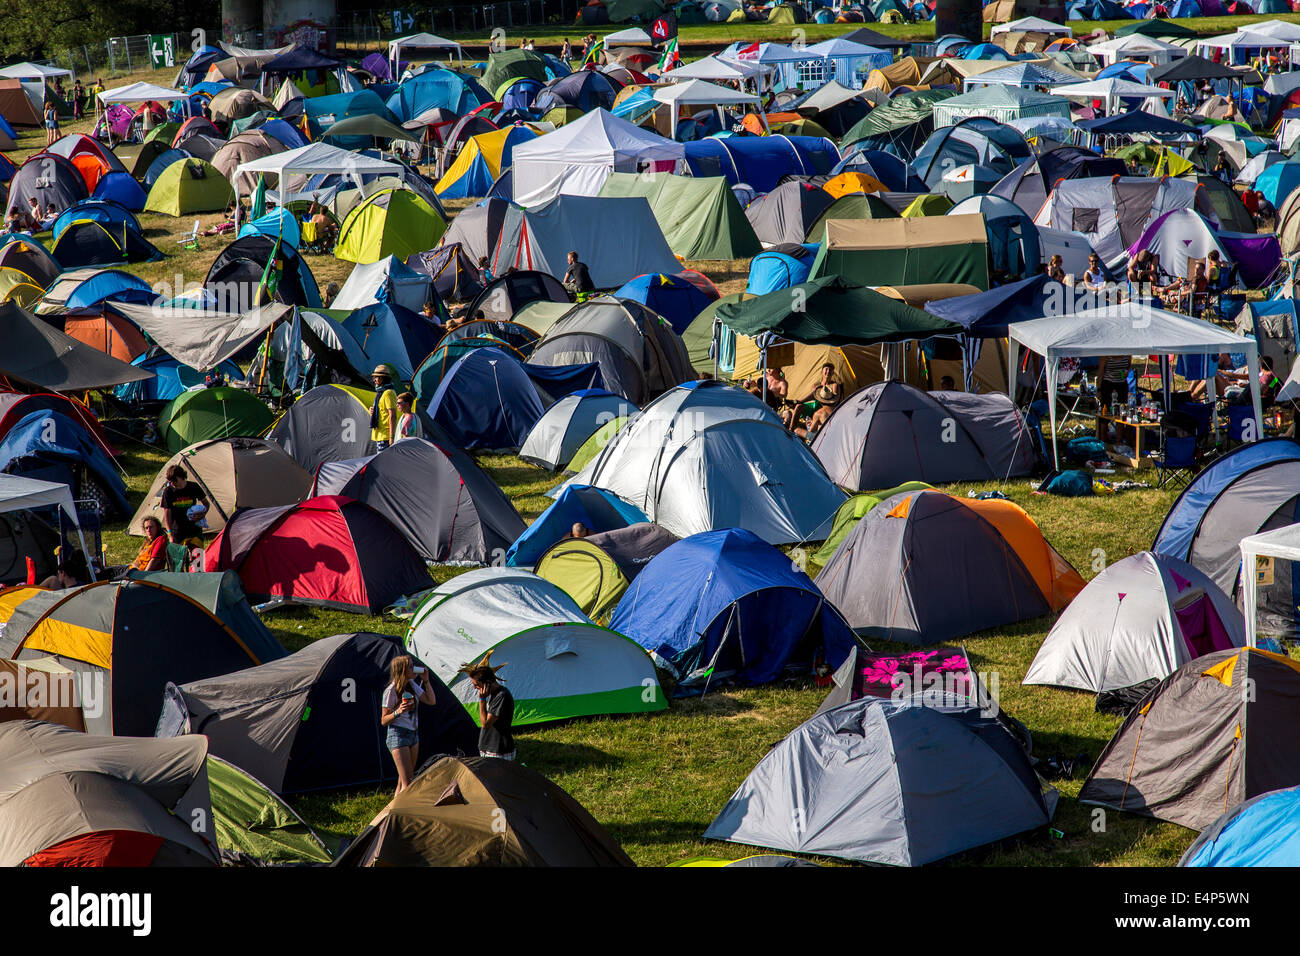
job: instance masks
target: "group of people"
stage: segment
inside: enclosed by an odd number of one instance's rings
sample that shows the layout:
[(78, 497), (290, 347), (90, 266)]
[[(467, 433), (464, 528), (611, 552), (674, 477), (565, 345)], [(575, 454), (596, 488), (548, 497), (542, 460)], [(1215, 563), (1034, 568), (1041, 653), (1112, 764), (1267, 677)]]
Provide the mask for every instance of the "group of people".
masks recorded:
[(1211, 250), (1204, 260), (1197, 259), (1191, 262), (1189, 275), (1182, 277), (1170, 276), (1161, 266), (1159, 254), (1144, 249), (1131, 259), (1127, 271), (1127, 279), (1132, 289), (1149, 288), (1162, 302), (1167, 309), (1181, 310), (1185, 303), (1188, 311), (1194, 310), (1196, 296), (1206, 294), (1212, 286), (1219, 282), (1222, 271), (1222, 261), (1218, 250)]
[(46, 205), (43, 212), (35, 196), (28, 198), (28, 208), (24, 209), (17, 205), (11, 206), (6, 217), (5, 226), (8, 233), (19, 233), (34, 234), (51, 228), (58, 217), (58, 211), (52, 203)]
[(392, 373), (386, 365), (378, 365), (371, 374), (375, 392), (370, 418), (371, 438), (375, 443), (377, 451), (381, 451), (400, 440), (423, 437), (423, 428), (415, 412), (416, 398), (409, 390), (398, 394), (392, 382)]
[(838, 382), (834, 364), (826, 361), (819, 370), (819, 382), (806, 397), (798, 399), (791, 396), (789, 383), (781, 369), (770, 367), (764, 371), (764, 381), (745, 379), (742, 386), (765, 402), (777, 412), (785, 426), (802, 439), (811, 440), (826, 422), (844, 396), (842, 383)]

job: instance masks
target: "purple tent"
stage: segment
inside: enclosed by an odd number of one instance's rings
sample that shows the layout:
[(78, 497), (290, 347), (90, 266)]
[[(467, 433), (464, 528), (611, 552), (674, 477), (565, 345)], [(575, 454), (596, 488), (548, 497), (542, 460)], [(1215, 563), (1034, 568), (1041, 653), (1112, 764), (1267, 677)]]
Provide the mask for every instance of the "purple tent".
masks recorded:
[(1280, 244), (1277, 235), (1245, 233), (1221, 232), (1218, 237), (1226, 252), (1238, 265), (1240, 281), (1244, 287), (1252, 289), (1263, 287), (1269, 281), (1281, 260)]
[(376, 52), (368, 55), (362, 59), (360, 64), (361, 68), (379, 80), (384, 81), (391, 80), (390, 64), (383, 53)]
[(122, 104), (112, 104), (107, 107), (94, 128), (93, 135), (96, 138), (104, 137), (109, 127), (118, 138), (125, 138), (128, 134), (131, 121), (135, 115), (132, 109)]

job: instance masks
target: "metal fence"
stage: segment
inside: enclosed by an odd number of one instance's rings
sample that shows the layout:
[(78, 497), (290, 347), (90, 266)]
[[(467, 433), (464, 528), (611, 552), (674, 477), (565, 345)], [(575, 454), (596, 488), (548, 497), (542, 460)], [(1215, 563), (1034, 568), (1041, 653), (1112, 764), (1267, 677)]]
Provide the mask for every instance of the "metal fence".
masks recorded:
[(335, 42), (338, 48), (350, 50), (379, 49), (393, 38), (417, 32), (430, 32), (447, 37), (489, 33), (495, 29), (513, 30), (531, 26), (573, 24), (577, 14), (579, 0), (512, 0), (505, 2), (458, 6), (422, 6), (342, 12), (336, 17)]

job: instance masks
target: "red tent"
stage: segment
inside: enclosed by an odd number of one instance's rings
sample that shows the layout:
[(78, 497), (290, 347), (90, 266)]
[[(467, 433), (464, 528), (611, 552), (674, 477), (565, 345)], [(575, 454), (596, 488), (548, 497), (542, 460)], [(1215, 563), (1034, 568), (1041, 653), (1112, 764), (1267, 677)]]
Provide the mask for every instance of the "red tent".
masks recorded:
[(383, 516), (356, 500), (341, 496), (318, 496), (296, 505), (238, 510), (206, 551), (206, 571), (235, 569), (248, 596), (262, 599), (280, 597), (290, 601), (361, 613), (377, 614), (398, 598), (431, 585), (425, 565), (411, 545)]

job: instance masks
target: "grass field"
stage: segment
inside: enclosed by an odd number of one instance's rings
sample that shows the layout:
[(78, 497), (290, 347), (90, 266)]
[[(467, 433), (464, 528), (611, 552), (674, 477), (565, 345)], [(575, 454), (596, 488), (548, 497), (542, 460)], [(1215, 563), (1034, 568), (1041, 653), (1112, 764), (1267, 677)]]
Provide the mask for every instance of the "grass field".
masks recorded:
[[(663, 865), (701, 854), (734, 858), (752, 851), (738, 845), (703, 843), (700, 835), (736, 787), (771, 746), (816, 710), (826, 692), (806, 682), (709, 694), (702, 698), (674, 702), (667, 711), (649, 716), (590, 719), (520, 731), (519, 758), (568, 790), (606, 827), (640, 865)], [(996, 675), (1003, 708), (1029, 726), (1039, 755), (1086, 753), (1091, 762), (1118, 726), (1119, 718), (1095, 714), (1092, 696), (1019, 684), (1052, 622), (1044, 619), (970, 638), (965, 643), (977, 670)], [(1149, 546), (1174, 496), (1151, 489), (1080, 500), (1036, 496), (1026, 480), (1004, 484), (948, 488), (955, 493), (999, 488), (1036, 518), (1049, 541), (1088, 579), (1106, 564)], [(1094, 830), (1092, 812), (1075, 801), (1083, 773), (1070, 780), (1053, 780), (1063, 796), (1056, 824), (1064, 838), (1039, 835), (956, 862), (1007, 865), (1170, 865), (1195, 836), (1184, 828), (1111, 812), (1102, 831)], [(292, 804), (313, 825), (331, 837), (355, 836), (388, 799), (388, 789), (365, 788), (293, 798)], [(148, 238), (167, 254), (165, 261), (130, 268), (150, 281), (169, 281), (178, 273), (187, 282), (201, 282), (223, 240), (206, 240), (199, 251), (181, 251), (175, 240), (193, 223), (147, 214), (141, 217)], [(291, 651), (327, 635), (364, 629), (401, 635), (404, 626), (397, 620), (291, 608), (267, 616), (267, 624)], [(509, 455), (480, 457), (480, 462), (530, 520), (543, 509), (553, 478)], [(120, 437), (121, 461), (133, 506), (140, 501), (167, 454)], [(140, 541), (126, 535), (122, 521), (105, 530), (109, 562), (126, 563), (134, 557)], [(743, 287), (747, 263), (693, 263), (729, 292)], [(351, 266), (324, 255), (307, 257), (320, 285), (345, 279)], [(16, 159), (43, 147), (43, 131), (25, 132)], [(168, 82), (162, 71), (123, 78)], [(66, 131), (89, 132), (89, 121), (65, 126)], [(201, 217), (204, 227), (218, 217)]]

